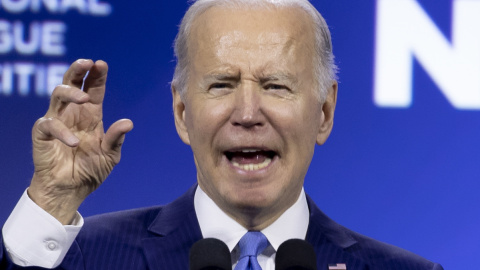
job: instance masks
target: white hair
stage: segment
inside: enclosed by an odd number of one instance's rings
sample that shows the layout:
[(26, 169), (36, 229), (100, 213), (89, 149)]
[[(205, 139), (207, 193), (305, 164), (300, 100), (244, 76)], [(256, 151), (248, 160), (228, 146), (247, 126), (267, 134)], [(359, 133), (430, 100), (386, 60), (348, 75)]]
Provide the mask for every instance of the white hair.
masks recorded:
[(319, 97), (322, 102), (325, 100), (328, 90), (336, 78), (337, 68), (335, 64), (332, 49), (331, 35), (325, 20), (312, 4), (307, 0), (196, 0), (187, 11), (182, 20), (174, 45), (174, 49), (177, 62), (173, 79), (172, 84), (182, 95), (187, 87), (188, 77), (188, 69), (190, 62), (188, 55), (188, 41), (192, 25), (196, 18), (213, 6), (219, 6), (231, 8), (261, 8), (284, 7), (297, 7), (303, 9), (311, 18), (314, 24), (315, 38), (314, 50), (315, 54), (314, 59), (314, 74), (317, 79), (316, 83), (319, 88)]

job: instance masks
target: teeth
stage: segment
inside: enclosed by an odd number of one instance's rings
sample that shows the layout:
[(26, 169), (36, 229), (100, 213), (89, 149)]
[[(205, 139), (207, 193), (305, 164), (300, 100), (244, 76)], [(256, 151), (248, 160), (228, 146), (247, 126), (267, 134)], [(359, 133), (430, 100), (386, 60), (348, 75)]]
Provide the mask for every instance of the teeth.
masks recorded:
[(243, 149), (245, 150), (241, 150), (241, 152), (245, 153), (256, 152), (260, 150), (252, 149)]
[(272, 159), (268, 158), (266, 158), (262, 163), (256, 164), (240, 164), (234, 161), (232, 161), (233, 166), (242, 169), (246, 171), (252, 171), (262, 169), (266, 167), (271, 163)]

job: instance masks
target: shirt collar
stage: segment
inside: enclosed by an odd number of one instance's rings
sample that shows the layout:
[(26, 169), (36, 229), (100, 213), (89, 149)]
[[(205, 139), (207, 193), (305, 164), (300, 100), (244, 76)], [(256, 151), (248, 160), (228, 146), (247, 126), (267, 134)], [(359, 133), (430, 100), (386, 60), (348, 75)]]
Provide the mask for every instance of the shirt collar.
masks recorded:
[[(202, 234), (204, 238), (215, 238), (225, 242), (231, 252), (234, 249), (240, 239), (247, 231), (246, 229), (222, 211), (204, 191), (198, 185), (194, 197), (194, 206)], [(261, 232), (268, 238), (270, 244), (276, 251), (281, 243), (289, 239), (305, 239), (309, 221), (309, 211), (303, 187), (300, 195), (296, 202), (282, 214), (279, 218)]]

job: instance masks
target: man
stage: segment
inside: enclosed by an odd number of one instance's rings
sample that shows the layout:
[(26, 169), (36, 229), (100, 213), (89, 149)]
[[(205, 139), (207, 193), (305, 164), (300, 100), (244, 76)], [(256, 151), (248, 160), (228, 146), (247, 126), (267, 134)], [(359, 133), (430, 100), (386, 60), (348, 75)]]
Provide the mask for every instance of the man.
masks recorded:
[[(313, 155), (315, 144), (324, 144), (332, 129), (337, 90), (330, 35), (322, 16), (305, 0), (198, 0), (184, 17), (176, 43), (177, 66), (172, 84), (174, 119), (181, 140), (192, 147), (197, 171), (197, 186), (169, 205), (102, 215), (88, 219), (77, 238), (73, 240), (83, 222), (76, 212), (82, 201), (102, 183), (120, 159), (120, 149), (125, 136), (133, 127), (131, 120), (119, 120), (103, 133), (102, 108), (107, 70), (106, 63), (100, 61), (80, 60), (72, 64), (64, 77), (64, 84), (55, 88), (47, 114), (38, 120), (33, 129), (33, 151), (35, 170), (31, 185), (5, 226), (3, 232), (5, 249), (0, 255), (3, 269), (16, 269), (13, 263), (70, 269), (186, 269), (188, 265), (188, 252), (192, 244), (202, 238), (213, 237), (224, 241), (230, 249), (233, 267), (242, 264), (240, 240), (249, 232), (262, 232), (268, 242), (251, 263), (260, 265), (264, 269), (273, 269), (276, 251), (281, 243), (291, 238), (305, 239), (312, 244), (317, 254), (318, 269), (328, 269), (329, 263), (351, 269), (443, 269), (437, 265), (408, 252), (367, 238), (340, 226), (327, 218), (303, 192), (303, 182)], [(38, 227), (48, 231), (39, 237), (28, 233)], [(83, 77), (88, 74), (81, 91)], [(23, 229), (34, 222), (32, 229)]]

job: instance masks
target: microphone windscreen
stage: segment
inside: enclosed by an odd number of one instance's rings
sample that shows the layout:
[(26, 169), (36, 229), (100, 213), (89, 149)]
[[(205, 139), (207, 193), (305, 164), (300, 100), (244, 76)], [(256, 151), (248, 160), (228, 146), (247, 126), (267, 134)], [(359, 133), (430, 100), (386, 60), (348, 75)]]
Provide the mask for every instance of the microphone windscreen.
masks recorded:
[(276, 254), (275, 263), (275, 270), (317, 270), (316, 261), (316, 257), (315, 252), (311, 244), (304, 240), (298, 239), (289, 239), (280, 245)]
[(192, 245), (189, 256), (190, 270), (231, 270), (232, 268), (231, 257), (230, 252), (226, 244), (218, 239), (212, 238), (207, 238), (198, 241)]

